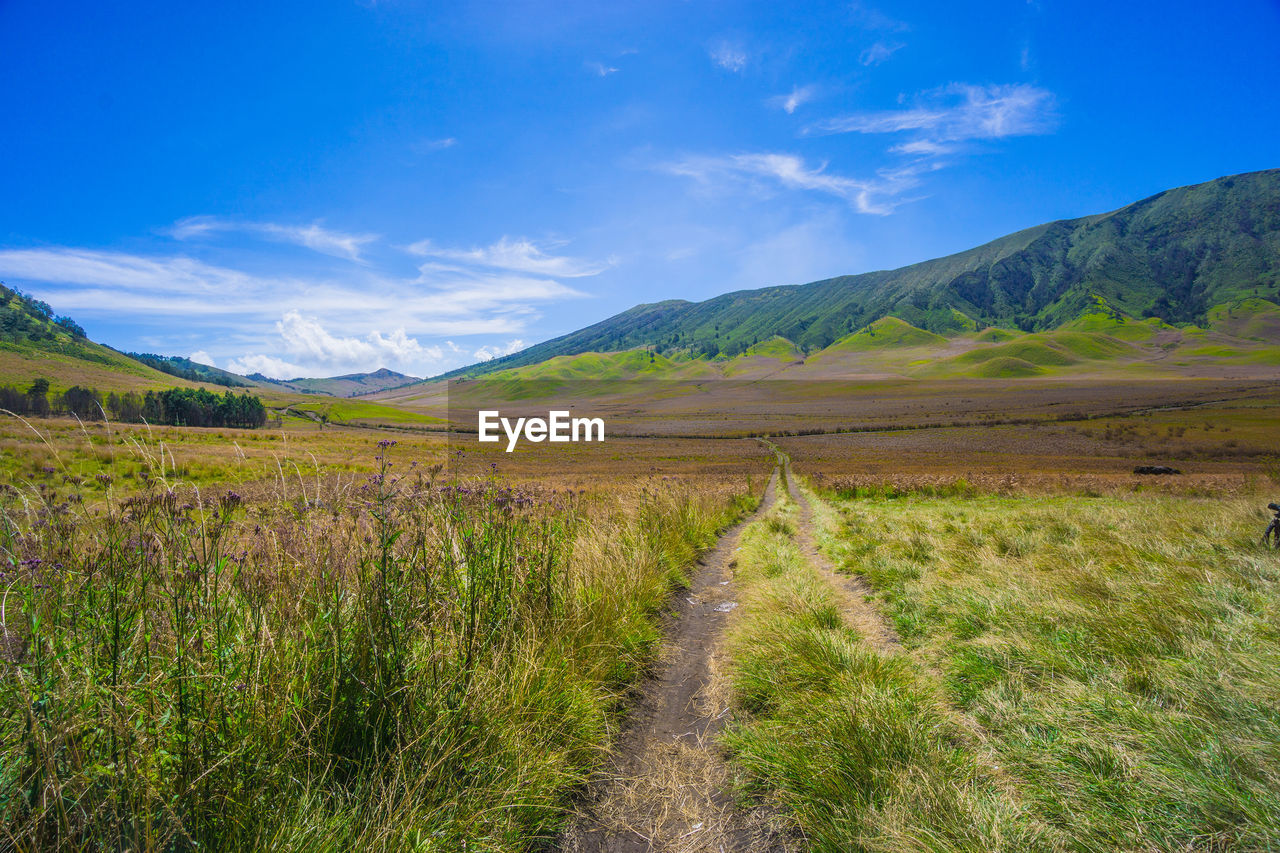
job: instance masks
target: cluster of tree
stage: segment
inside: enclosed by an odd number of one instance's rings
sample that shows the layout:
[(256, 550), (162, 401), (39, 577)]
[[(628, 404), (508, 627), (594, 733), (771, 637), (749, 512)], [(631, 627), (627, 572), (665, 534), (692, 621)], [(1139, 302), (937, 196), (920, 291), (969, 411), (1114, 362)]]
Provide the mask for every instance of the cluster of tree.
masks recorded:
[(131, 353), (124, 353), (129, 357), (162, 372), (192, 381), (216, 384), (228, 387), (251, 387), (252, 383), (232, 373), (178, 356), (166, 356), (149, 353)]
[(69, 317), (55, 316), (50, 306), (46, 303), (0, 284), (0, 340), (12, 343), (27, 341), (55, 340), (60, 330), (69, 334), (75, 339), (82, 339), (86, 337), (84, 329)]
[(106, 416), (119, 422), (146, 423), (180, 426), (254, 428), (263, 426), (267, 419), (266, 408), (258, 397), (245, 393), (236, 396), (229, 390), (220, 395), (204, 389), (176, 388), (160, 391), (109, 393), (105, 396), (96, 389), (73, 386), (61, 394), (51, 394), (48, 379), (39, 378), (26, 389), (0, 385), (0, 407), (21, 415), (49, 416), (55, 414), (70, 414), (85, 420), (99, 420)]

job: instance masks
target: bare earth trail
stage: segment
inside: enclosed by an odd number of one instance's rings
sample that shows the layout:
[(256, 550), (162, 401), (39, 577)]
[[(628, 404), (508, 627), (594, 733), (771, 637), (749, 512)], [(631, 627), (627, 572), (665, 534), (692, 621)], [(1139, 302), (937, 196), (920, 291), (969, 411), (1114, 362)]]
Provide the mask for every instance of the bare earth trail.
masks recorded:
[(771, 826), (767, 812), (745, 812), (734, 807), (729, 789), (729, 771), (715, 737), (729, 719), (729, 709), (723, 697), (713, 694), (714, 675), (727, 616), (736, 605), (732, 577), (733, 557), (743, 526), (772, 507), (778, 498), (779, 470), (775, 469), (758, 510), (722, 535), (714, 548), (704, 555), (690, 588), (677, 596), (664, 650), (653, 674), (640, 687), (640, 696), (629, 716), (607, 775), (591, 786), (577, 818), (559, 837), (557, 848), (564, 853), (626, 853), (781, 852), (791, 849), (785, 835)]

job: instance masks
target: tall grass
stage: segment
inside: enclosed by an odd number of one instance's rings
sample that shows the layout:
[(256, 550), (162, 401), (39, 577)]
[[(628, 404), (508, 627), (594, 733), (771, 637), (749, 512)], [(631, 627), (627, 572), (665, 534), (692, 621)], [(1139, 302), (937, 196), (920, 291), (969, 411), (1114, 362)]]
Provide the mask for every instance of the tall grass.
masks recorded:
[(876, 652), (842, 621), (843, 592), (810, 565), (795, 542), (795, 504), (785, 503), (744, 530), (737, 574), (742, 602), (731, 630), (732, 681), (738, 716), (725, 737), (737, 763), (747, 771), (748, 790), (776, 801), (815, 851), (921, 851), (925, 850), (1020, 851), (1055, 849), (1052, 833), (1004, 790), (998, 775), (980, 761), (968, 732), (950, 714), (927, 677), (905, 655)]
[(841, 517), (827, 514), (827, 544), (834, 557), (871, 580), (920, 672), (930, 673), (944, 703), (982, 734), (983, 759), (1005, 773), (1019, 800), (1075, 850), (1272, 850), (1280, 831), (1280, 562), (1257, 543), (1266, 519), (1260, 498), (1202, 498), (1148, 495), (1121, 497), (917, 497), (840, 501)]
[(0, 818), (5, 845), (18, 850), (87, 849), (517, 850), (554, 834), (564, 814), (566, 799), (591, 771), (609, 741), (619, 694), (654, 652), (653, 616), (698, 551), (743, 504), (672, 487), (647, 495), (632, 512), (585, 511), (573, 497), (536, 497), (494, 482), (443, 484), (432, 471), (393, 460), (392, 441), (380, 443), (377, 471), (356, 488), (317, 482), (304, 494), (250, 503), (231, 491), (214, 496), (170, 489), (155, 476), (132, 498), (114, 497), (106, 470), (91, 499), (55, 481), (5, 489), (0, 520), (0, 628)]

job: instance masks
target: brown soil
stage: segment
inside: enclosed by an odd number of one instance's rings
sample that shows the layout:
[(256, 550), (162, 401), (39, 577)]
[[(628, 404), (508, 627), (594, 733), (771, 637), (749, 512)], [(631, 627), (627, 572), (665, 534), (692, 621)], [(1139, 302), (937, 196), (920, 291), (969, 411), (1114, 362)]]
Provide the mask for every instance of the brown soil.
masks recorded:
[[(557, 846), (564, 853), (640, 853), (651, 850), (666, 853), (730, 853), (734, 851), (787, 851), (791, 846), (766, 809), (747, 811), (737, 808), (732, 799), (730, 773), (715, 736), (729, 720), (730, 710), (711, 690), (714, 662), (728, 613), (736, 606), (732, 580), (733, 554), (746, 519), (728, 531), (704, 557), (689, 589), (677, 596), (663, 652), (653, 674), (643, 684), (606, 773), (591, 786), (575, 820), (560, 836)], [(756, 515), (767, 510), (777, 498), (779, 475), (775, 469)]]

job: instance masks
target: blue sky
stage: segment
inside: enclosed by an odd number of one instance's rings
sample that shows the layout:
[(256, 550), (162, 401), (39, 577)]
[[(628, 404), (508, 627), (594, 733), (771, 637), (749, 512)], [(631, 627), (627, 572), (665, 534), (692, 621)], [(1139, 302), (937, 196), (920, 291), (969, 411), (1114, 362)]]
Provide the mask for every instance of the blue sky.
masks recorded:
[(899, 266), (964, 249), (1038, 222), (1109, 210), (1166, 188), (1280, 165), (1280, 3), (992, 2), (979, 4), (895, 2), (415, 3), (411, 2), (97, 3), (0, 0), (0, 280), (45, 299), (112, 347), (197, 357), (234, 370), (281, 376), (333, 374), (382, 366), (426, 376), (571, 331), (634, 305)]

